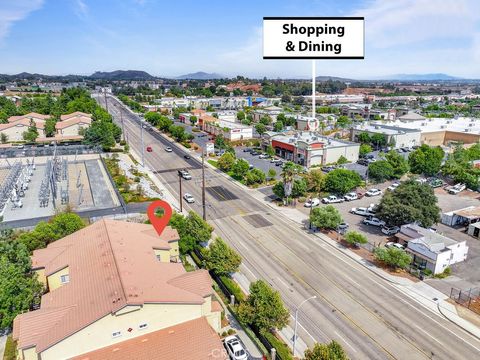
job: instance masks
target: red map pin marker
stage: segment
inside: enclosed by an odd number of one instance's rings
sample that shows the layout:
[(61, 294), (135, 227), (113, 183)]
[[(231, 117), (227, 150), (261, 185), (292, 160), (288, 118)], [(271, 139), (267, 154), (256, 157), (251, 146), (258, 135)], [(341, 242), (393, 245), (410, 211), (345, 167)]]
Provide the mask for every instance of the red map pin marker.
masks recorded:
[[(166, 202), (162, 200), (156, 200), (151, 203), (147, 209), (147, 214), (150, 221), (153, 226), (158, 234), (159, 235), (161, 234), (167, 225), (172, 215), (172, 209), (170, 205)], [(159, 208), (163, 208), (164, 212), (163, 216), (161, 217), (156, 216), (155, 211)]]

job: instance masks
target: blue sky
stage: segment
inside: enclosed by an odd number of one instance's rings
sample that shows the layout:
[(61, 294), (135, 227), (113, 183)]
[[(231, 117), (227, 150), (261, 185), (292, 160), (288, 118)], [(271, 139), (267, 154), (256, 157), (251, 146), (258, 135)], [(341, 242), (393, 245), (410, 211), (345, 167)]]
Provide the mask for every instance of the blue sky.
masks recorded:
[(258, 77), (308, 77), (311, 71), (309, 61), (295, 60), (262, 60), (262, 17), (267, 16), (364, 16), (366, 23), (366, 60), (317, 61), (317, 75), (341, 76), (361, 79), (401, 73), (431, 73), (442, 72), (457, 76), (480, 78), (480, 0), (264, 0), (222, 1), (178, 0), (174, 1), (134, 0), (0, 0), (0, 73), (35, 72), (49, 74), (89, 74), (97, 70), (138, 69), (160, 76), (172, 76), (199, 71), (215, 72), (232, 76), (239, 74)]

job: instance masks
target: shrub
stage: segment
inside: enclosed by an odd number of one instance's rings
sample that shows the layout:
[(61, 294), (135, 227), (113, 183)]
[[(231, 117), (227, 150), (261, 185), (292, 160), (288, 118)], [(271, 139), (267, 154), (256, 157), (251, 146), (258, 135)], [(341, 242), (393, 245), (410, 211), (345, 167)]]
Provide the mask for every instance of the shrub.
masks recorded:
[(232, 328), (231, 327), (228, 331), (228, 335), (232, 335), (236, 333), (236, 331)]
[(282, 341), (276, 337), (276, 336), (269, 332), (264, 332), (266, 333), (262, 334), (271, 345), (276, 349), (277, 353), (282, 360), (293, 360), (293, 356), (291, 352), (289, 347)]
[(362, 234), (358, 232), (354, 231), (348, 231), (345, 236), (345, 240), (351, 245), (362, 244), (366, 244), (368, 241), (366, 237)]
[(235, 300), (239, 303), (244, 301), (245, 299), (245, 295), (240, 287), (234, 280), (227, 276), (219, 276), (220, 280), (230, 293), (231, 294), (235, 296)]
[(11, 335), (7, 337), (5, 347), (3, 360), (15, 360), (17, 359), (16, 354), (16, 343), (13, 339)]

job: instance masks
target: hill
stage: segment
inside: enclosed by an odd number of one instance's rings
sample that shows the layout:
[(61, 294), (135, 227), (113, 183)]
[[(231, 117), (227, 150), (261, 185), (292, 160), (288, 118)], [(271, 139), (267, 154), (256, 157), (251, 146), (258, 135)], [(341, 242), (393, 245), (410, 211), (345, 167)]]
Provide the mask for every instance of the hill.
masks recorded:
[(106, 72), (102, 72), (98, 71), (90, 76), (91, 79), (106, 80), (153, 80), (156, 78), (145, 71), (135, 70), (115, 70), (117, 71)]
[(388, 80), (411, 81), (431, 81), (438, 80), (442, 81), (451, 80), (458, 80), (462, 78), (455, 77), (447, 74), (441, 73), (430, 73), (428, 74), (398, 74), (390, 75), (382, 77), (379, 77), (379, 79), (384, 80)]
[(224, 76), (216, 73), (196, 72), (195, 73), (191, 73), (182, 75), (176, 77), (176, 79), (183, 80), (189, 79), (196, 80), (204, 80), (221, 79), (226, 77)]

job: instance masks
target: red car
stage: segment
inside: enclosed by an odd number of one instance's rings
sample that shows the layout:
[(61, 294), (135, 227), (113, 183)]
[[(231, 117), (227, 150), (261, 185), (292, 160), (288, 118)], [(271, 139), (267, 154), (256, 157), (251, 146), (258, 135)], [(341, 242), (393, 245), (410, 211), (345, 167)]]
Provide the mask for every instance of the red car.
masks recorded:
[(146, 148), (147, 152), (152, 152), (153, 150), (151, 146), (149, 146)]

